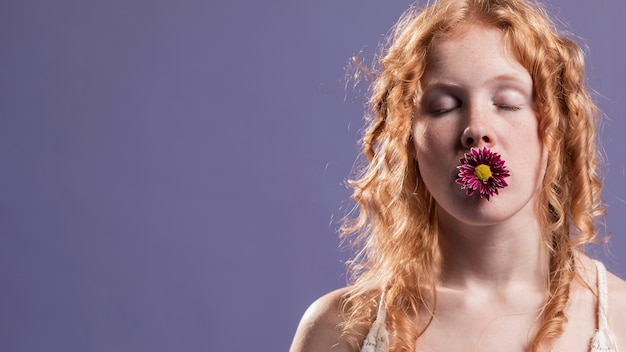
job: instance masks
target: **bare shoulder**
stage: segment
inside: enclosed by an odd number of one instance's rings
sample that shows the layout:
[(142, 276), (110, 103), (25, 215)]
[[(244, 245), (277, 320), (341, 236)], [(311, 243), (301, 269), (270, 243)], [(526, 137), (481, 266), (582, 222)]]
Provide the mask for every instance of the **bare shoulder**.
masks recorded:
[(617, 340), (617, 344), (623, 348), (626, 348), (626, 281), (611, 273), (607, 273), (608, 295), (608, 313), (609, 327), (614, 334)]
[(338, 325), (343, 321), (341, 315), (341, 298), (345, 293), (348, 288), (344, 288), (329, 293), (319, 298), (308, 307), (300, 321), (289, 352), (353, 352), (347, 343), (341, 339), (341, 331)]

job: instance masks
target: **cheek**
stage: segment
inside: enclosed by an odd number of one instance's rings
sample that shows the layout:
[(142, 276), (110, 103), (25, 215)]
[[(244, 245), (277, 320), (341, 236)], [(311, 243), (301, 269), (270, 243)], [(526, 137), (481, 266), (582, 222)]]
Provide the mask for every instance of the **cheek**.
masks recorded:
[(430, 185), (444, 180), (448, 180), (451, 174), (456, 172), (455, 166), (457, 161), (454, 148), (456, 137), (450, 132), (451, 128), (446, 128), (445, 124), (421, 123), (415, 123), (413, 130), (413, 145), (415, 149), (415, 159), (417, 162), (420, 173), (425, 182)]
[[(544, 145), (538, 132), (536, 132), (536, 126), (532, 125), (521, 126), (518, 130), (519, 139), (512, 139), (512, 146), (516, 146), (511, 149), (515, 151), (511, 156), (516, 168), (515, 172), (521, 172), (524, 177), (537, 182), (541, 184), (546, 171), (548, 160), (548, 150)], [(519, 131), (528, 131), (525, 133), (519, 133)]]
[(413, 125), (412, 137), (417, 159), (421, 155), (425, 154), (430, 155), (440, 150), (439, 146), (443, 144), (446, 139), (445, 130), (440, 129), (437, 125), (430, 124), (422, 122), (418, 122)]

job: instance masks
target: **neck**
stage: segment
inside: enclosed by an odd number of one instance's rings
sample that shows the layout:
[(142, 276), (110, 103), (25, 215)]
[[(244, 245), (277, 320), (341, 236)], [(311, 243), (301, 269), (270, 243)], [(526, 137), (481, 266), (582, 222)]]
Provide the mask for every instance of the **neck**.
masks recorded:
[(439, 212), (439, 240), (442, 257), (441, 276), (442, 284), (451, 288), (466, 289), (475, 288), (492, 291), (502, 291), (535, 288), (542, 291), (546, 288), (546, 275), (549, 265), (549, 258), (547, 250), (542, 238), (541, 228), (536, 218), (514, 219), (493, 225), (469, 225), (461, 223), (448, 214)]

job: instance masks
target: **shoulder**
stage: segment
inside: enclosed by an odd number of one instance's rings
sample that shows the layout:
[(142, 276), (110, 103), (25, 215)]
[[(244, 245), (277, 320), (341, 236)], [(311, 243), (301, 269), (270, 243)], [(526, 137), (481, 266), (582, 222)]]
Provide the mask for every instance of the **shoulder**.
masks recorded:
[(611, 273), (607, 273), (608, 297), (608, 315), (609, 327), (617, 339), (617, 345), (626, 348), (626, 281)]
[(355, 351), (341, 338), (341, 331), (339, 324), (343, 321), (341, 313), (341, 303), (342, 297), (346, 292), (348, 288), (344, 288), (331, 292), (319, 298), (311, 304), (305, 312), (299, 324), (289, 352), (351, 352)]

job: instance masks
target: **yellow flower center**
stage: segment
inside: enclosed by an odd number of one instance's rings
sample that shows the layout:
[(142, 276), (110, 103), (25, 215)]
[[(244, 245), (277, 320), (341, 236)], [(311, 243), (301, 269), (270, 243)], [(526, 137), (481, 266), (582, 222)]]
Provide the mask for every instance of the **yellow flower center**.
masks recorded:
[(487, 180), (492, 176), (492, 172), (489, 166), (484, 164), (479, 164), (475, 169), (475, 175), (479, 180), (483, 182)]

